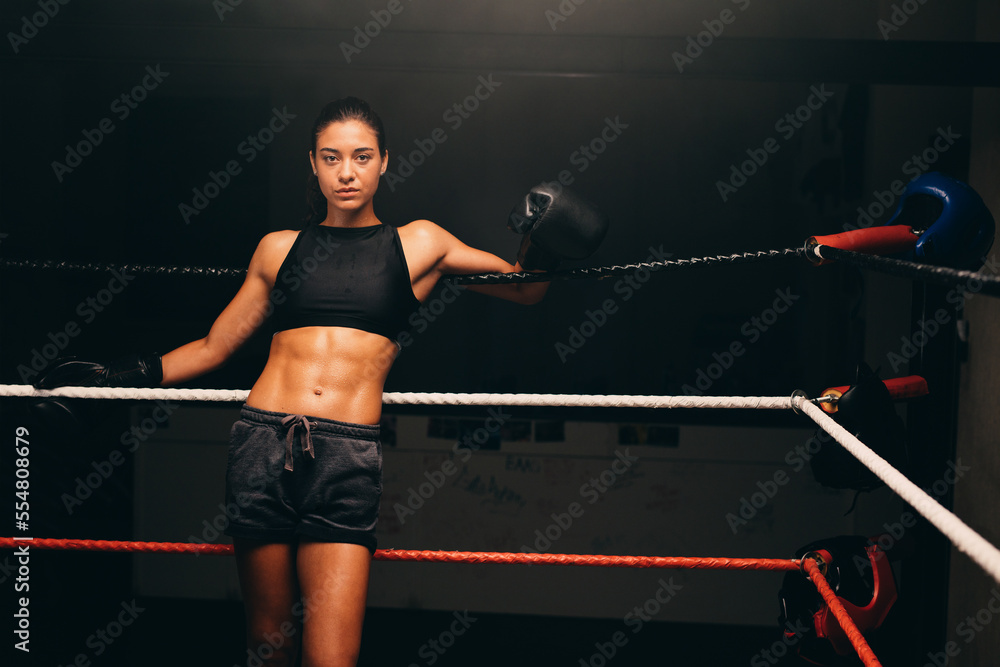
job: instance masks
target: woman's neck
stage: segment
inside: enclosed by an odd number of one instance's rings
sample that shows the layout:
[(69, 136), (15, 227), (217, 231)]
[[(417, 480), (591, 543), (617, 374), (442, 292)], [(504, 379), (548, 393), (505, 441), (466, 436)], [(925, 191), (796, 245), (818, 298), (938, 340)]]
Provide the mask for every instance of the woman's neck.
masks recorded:
[(369, 203), (367, 206), (357, 211), (345, 211), (329, 206), (327, 217), (320, 224), (325, 226), (342, 227), (365, 227), (377, 225), (381, 223), (375, 215), (373, 210), (373, 206)]

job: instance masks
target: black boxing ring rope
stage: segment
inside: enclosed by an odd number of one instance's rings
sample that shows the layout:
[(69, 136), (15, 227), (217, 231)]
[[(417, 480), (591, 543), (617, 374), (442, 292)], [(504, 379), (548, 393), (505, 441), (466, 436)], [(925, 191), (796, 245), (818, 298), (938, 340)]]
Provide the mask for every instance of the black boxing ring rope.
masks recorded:
[[(812, 247), (790, 248), (637, 263), (579, 268), (540, 273), (529, 272), (489, 273), (445, 276), (447, 280), (459, 285), (505, 284), (525, 282), (548, 282), (553, 280), (598, 279), (634, 273), (641, 270), (655, 271), (726, 265), (736, 265), (792, 257), (802, 257), (814, 262), (815, 258), (846, 262), (861, 268), (920, 281), (955, 286), (1000, 298), (1000, 276), (861, 253), (825, 245), (817, 245)], [(93, 273), (117, 271), (123, 273), (184, 276), (243, 277), (247, 269), (194, 266), (93, 263), (80, 263), (53, 260), (1, 259), (0, 270), (48, 270)], [(973, 282), (980, 284), (976, 291), (969, 288)]]
[[(674, 269), (722, 264), (741, 264), (770, 259), (804, 255), (804, 249), (787, 248), (782, 250), (772, 250), (710, 256), (695, 258), (592, 267), (541, 273), (528, 272), (452, 275), (445, 278), (457, 284), (494, 284), (524, 282), (544, 282), (560, 279), (602, 278), (633, 273), (638, 270)], [(204, 276), (223, 277), (240, 277), (246, 275), (246, 269), (232, 268), (180, 266), (174, 265), (163, 266), (135, 264), (83, 263), (51, 260), (23, 260), (1, 259), (0, 270), (49, 270), (93, 273), (113, 271), (154, 275)]]
[(805, 250), (801, 248), (787, 248), (779, 250), (769, 250), (699, 257), (683, 259), (633, 263), (629, 264), (578, 268), (574, 269), (540, 273), (530, 272), (490, 273), (446, 276), (455, 284), (475, 285), (486, 284), (500, 284), (524, 282), (547, 282), (552, 280), (573, 279), (604, 278), (635, 273), (640, 270), (656, 271), (703, 267), (719, 265), (732, 265), (752, 263), (765, 260), (799, 256), (805, 256)]
[(30, 260), (0, 259), (0, 270), (49, 270), (67, 272), (98, 273), (112, 272), (154, 275), (202, 276), (221, 277), (241, 277), (246, 275), (247, 269), (212, 267), (202, 267), (171, 265), (115, 264), (90, 262), (86, 263), (52, 260)]
[[(886, 257), (865, 254), (829, 246), (816, 246), (816, 254), (824, 259), (845, 261), (864, 269), (869, 269), (896, 276), (945, 285), (965, 285), (968, 290), (1000, 298), (1000, 276), (986, 274), (979, 272), (924, 264)], [(981, 288), (974, 290), (970, 287), (973, 282), (981, 283)]]

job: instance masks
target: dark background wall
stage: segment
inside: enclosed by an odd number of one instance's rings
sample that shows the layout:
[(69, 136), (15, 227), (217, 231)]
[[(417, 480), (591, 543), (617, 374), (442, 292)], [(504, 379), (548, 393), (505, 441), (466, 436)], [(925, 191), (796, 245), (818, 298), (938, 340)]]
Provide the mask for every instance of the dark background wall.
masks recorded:
[[(569, 170), (575, 188), (611, 214), (613, 228), (589, 265), (642, 261), (659, 248), (676, 258), (798, 246), (810, 235), (837, 232), (859, 223), (859, 206), (879, 225), (890, 217), (875, 206), (893, 182), (914, 176), (911, 160), (944, 132), (958, 137), (929, 167), (966, 179), (977, 131), (994, 137), (996, 121), (973, 111), (975, 90), (998, 86), (994, 7), (988, 2), (914, 3), (911, 17), (895, 3), (779, 2), (486, 2), (400, 1), (401, 10), (366, 43), (358, 35), (389, 3), (335, 2), (243, 3), (180, 2), (152, 5), (125, 2), (67, 3), (34, 34), (24, 23), (40, 6), (19, 0), (0, 9), (5, 43), (0, 52), (0, 234), (2, 258), (243, 267), (263, 233), (301, 225), (312, 119), (326, 101), (349, 94), (368, 98), (387, 124), (392, 179), (381, 185), (374, 210), (388, 224), (430, 218), (468, 243), (513, 260), (518, 240), (504, 228), (507, 211), (530, 186)], [(792, 260), (656, 275), (627, 301), (614, 280), (557, 283), (542, 306), (526, 308), (467, 293), (427, 324), (396, 362), (387, 390), (679, 394), (698, 380), (734, 341), (747, 351), (705, 389), (707, 394), (778, 395), (848, 383), (860, 358), (891, 376), (918, 370), (891, 361), (927, 299), (907, 282), (837, 266), (816, 268)], [(30, 383), (32, 358), (53, 351), (98, 359), (134, 349), (166, 351), (203, 335), (238, 287), (237, 280), (138, 277), (98, 311), (79, 305), (108, 286), (108, 275), (5, 272), (1, 285), (4, 303), (0, 334), (0, 382)], [(191, 386), (248, 388), (264, 364), (269, 332), (265, 329), (226, 367)], [(108, 521), (72, 522), (56, 502), (46, 534), (120, 537), (131, 528), (131, 507), (108, 503)], [(106, 444), (75, 453), (63, 446), (41, 456), (40, 470), (52, 470), (52, 499)], [(643, 416), (651, 421), (802, 426), (790, 415), (676, 413)], [(556, 349), (607, 298), (619, 308), (580, 350), (561, 359)], [(241, 169), (200, 214), (186, 219), (180, 210), (232, 159)], [(773, 136), (779, 149), (725, 200), (717, 186)], [(70, 173), (53, 168), (108, 118), (113, 128)], [(278, 110), (289, 122), (251, 159), (243, 141), (266, 126)], [(831, 94), (791, 132), (776, 124), (808, 101), (817, 89)], [(772, 306), (779, 292), (798, 297), (766, 332), (751, 323)], [(732, 21), (698, 51), (689, 45), (727, 10)], [(592, 160), (581, 153), (610, 123), (621, 130)], [(127, 115), (116, 102), (145, 79), (150, 89)], [(943, 620), (932, 621), (931, 647), (943, 646)], [(741, 662), (771, 640), (749, 638)], [(114, 604), (128, 593), (128, 581), (110, 585)], [(427, 140), (438, 127), (447, 138), (429, 153)], [(78, 561), (81, 572), (109, 567), (88, 561)], [(947, 413), (952, 389), (943, 389), (941, 410)], [(697, 56), (679, 68), (674, 53)], [(114, 478), (127, 496), (131, 480)], [(467, 103), (465, 117), (448, 112)], [(59, 336), (76, 323), (79, 335)]]
[[(348, 63), (343, 50), (381, 7), (351, 3), (286, 5), (279, 9), (243, 4), (219, 18), (211, 5), (175, 3), (154, 9), (127, 4), (68, 5), (4, 63), (5, 95), (4, 253), (16, 257), (244, 267), (260, 235), (301, 222), (311, 121), (324, 102), (349, 93), (368, 98), (385, 118), (395, 174), (405, 158), (425, 159), (410, 177), (382, 185), (375, 211), (393, 225), (421, 217), (435, 220), (467, 242), (512, 259), (517, 242), (504, 228), (506, 212), (531, 185), (569, 170), (576, 188), (611, 214), (614, 227), (592, 263), (644, 260), (658, 247), (676, 257), (797, 246), (810, 234), (839, 231), (897, 177), (903, 161), (926, 147), (939, 128), (952, 126), (962, 138), (935, 166), (962, 177), (968, 155), (969, 89), (950, 87), (958, 73), (936, 65), (943, 55), (968, 72), (945, 43), (911, 51), (881, 37), (876, 22), (889, 13), (874, 4), (826, 12), (802, 8), (713, 3), (583, 3), (552, 30), (542, 4), (409, 4)], [(511, 389), (677, 393), (734, 340), (742, 340), (741, 326), (771, 304), (778, 288), (802, 297), (712, 389), (721, 393), (780, 392), (797, 385), (817, 392), (832, 374), (846, 373), (862, 350), (856, 274), (835, 268), (813, 271), (795, 262), (660, 277), (626, 303), (612, 282), (559, 284), (543, 308), (526, 309), (472, 295), (455, 305), (402, 356), (390, 380), (390, 388)], [(126, 346), (165, 350), (202, 335), (237, 287), (225, 281), (139, 281), (85, 327), (67, 351), (106, 354)], [(77, 278), (31, 324), (8, 333), (0, 374), (10, 377), (44, 332), (60, 328), (76, 304), (100, 286)], [(924, 9), (898, 30), (898, 38), (966, 39), (973, 27), (971, 9)], [(562, 361), (554, 348), (609, 296), (623, 307), (587, 346)], [(725, 9), (733, 12), (722, 38), (679, 72), (672, 57)], [(724, 202), (717, 185), (773, 136), (778, 152)], [(243, 169), (203, 211), (186, 219), (179, 210), (231, 159)], [(57, 177), (52, 167), (107, 117), (115, 127), (79, 166)], [(268, 336), (262, 334), (245, 352), (251, 359), (203, 382), (246, 385), (259, 371)], [(266, 126), (276, 108), (295, 116), (251, 162), (240, 143)], [(168, 73), (123, 120), (119, 98), (143, 80), (147, 66)], [(775, 124), (807, 101), (815, 84), (833, 95), (798, 128)], [(579, 151), (599, 136), (608, 118), (621, 121), (620, 135), (591, 161)], [(440, 127), (448, 139), (423, 158), (417, 145)], [(481, 93), (465, 119), (448, 111), (477, 91)], [(880, 117), (880, 105), (908, 110)], [(898, 63), (870, 64), (888, 52)], [(805, 329), (823, 338), (811, 341), (796, 333)], [(35, 277), (30, 299), (41, 295)], [(479, 77), (495, 82), (489, 93)]]

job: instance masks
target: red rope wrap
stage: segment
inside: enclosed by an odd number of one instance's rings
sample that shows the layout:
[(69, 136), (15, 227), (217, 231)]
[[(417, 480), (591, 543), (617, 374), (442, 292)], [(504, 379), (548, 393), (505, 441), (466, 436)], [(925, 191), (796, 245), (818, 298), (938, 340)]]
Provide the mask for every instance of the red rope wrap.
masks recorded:
[(229, 555), (233, 553), (232, 545), (160, 542), (116, 541), (79, 539), (36, 538), (30, 539), (18, 539), (7, 537), (0, 537), (0, 548), (13, 548), (21, 546), (28, 546), (34, 549), (57, 550), (126, 552), (175, 553), (184, 553)]
[(881, 667), (881, 665), (862, 634), (820, 571), (819, 567), (813, 559), (807, 558), (801, 562), (805, 571), (822, 596), (859, 656), (866, 667)]
[(755, 570), (789, 571), (798, 569), (800, 564), (796, 560), (698, 557), (665, 557), (562, 554), (434, 551), (393, 550), (378, 550), (375, 555), (375, 560), (517, 564), (542, 564), (634, 568), (699, 569)]
[[(600, 555), (439, 551), (413, 550), (383, 550), (375, 551), (374, 559), (385, 561), (412, 561), (457, 563), (536, 564), (637, 568), (749, 570), (792, 571), (799, 570), (799, 561), (786, 559), (720, 558), (708, 557), (663, 557)], [(186, 553), (228, 555), (233, 551), (231, 545), (118, 541), (74, 539), (38, 538), (21, 540), (9, 537), (0, 537), (0, 548), (13, 548), (26, 545), (36, 549), (161, 553)]]
[(832, 235), (810, 237), (806, 242), (806, 247), (809, 251), (807, 256), (816, 266), (833, 261), (816, 256), (813, 250), (816, 246), (825, 246), (867, 254), (884, 255), (905, 251), (914, 248), (919, 237), (909, 226), (893, 225), (859, 229)]

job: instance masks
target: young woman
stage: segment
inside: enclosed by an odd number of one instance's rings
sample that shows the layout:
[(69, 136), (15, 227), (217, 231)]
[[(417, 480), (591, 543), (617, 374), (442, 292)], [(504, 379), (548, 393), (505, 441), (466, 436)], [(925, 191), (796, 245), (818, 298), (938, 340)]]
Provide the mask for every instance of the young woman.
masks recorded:
[[(549, 268), (551, 257), (579, 256), (581, 244), (592, 250), (603, 236), (607, 219), (568, 193), (545, 187), (535, 188), (512, 225), (527, 231), (517, 265), (466, 245), (430, 220), (415, 220), (397, 228), (381, 223), (373, 209), (373, 197), (389, 163), (382, 121), (363, 100), (348, 98), (327, 104), (314, 124), (309, 158), (315, 177), (311, 184), (312, 223), (302, 231), (284, 230), (265, 235), (252, 257), (244, 284), (204, 337), (158, 357), (131, 357), (107, 365), (69, 361), (59, 365), (35, 385), (42, 388), (73, 384), (113, 386), (168, 386), (182, 383), (221, 366), (259, 327), (271, 309), (276, 326), (265, 368), (250, 393), (232, 430), (226, 481), (227, 501), (241, 508), (226, 532), (232, 536), (246, 612), (248, 653), (265, 665), (293, 665), (300, 653), (303, 667), (354, 665), (358, 657), (381, 488), (382, 457), (378, 436), (384, 383), (408, 319), (444, 275)], [(522, 283), (469, 288), (526, 305), (540, 301), (549, 283)]]

